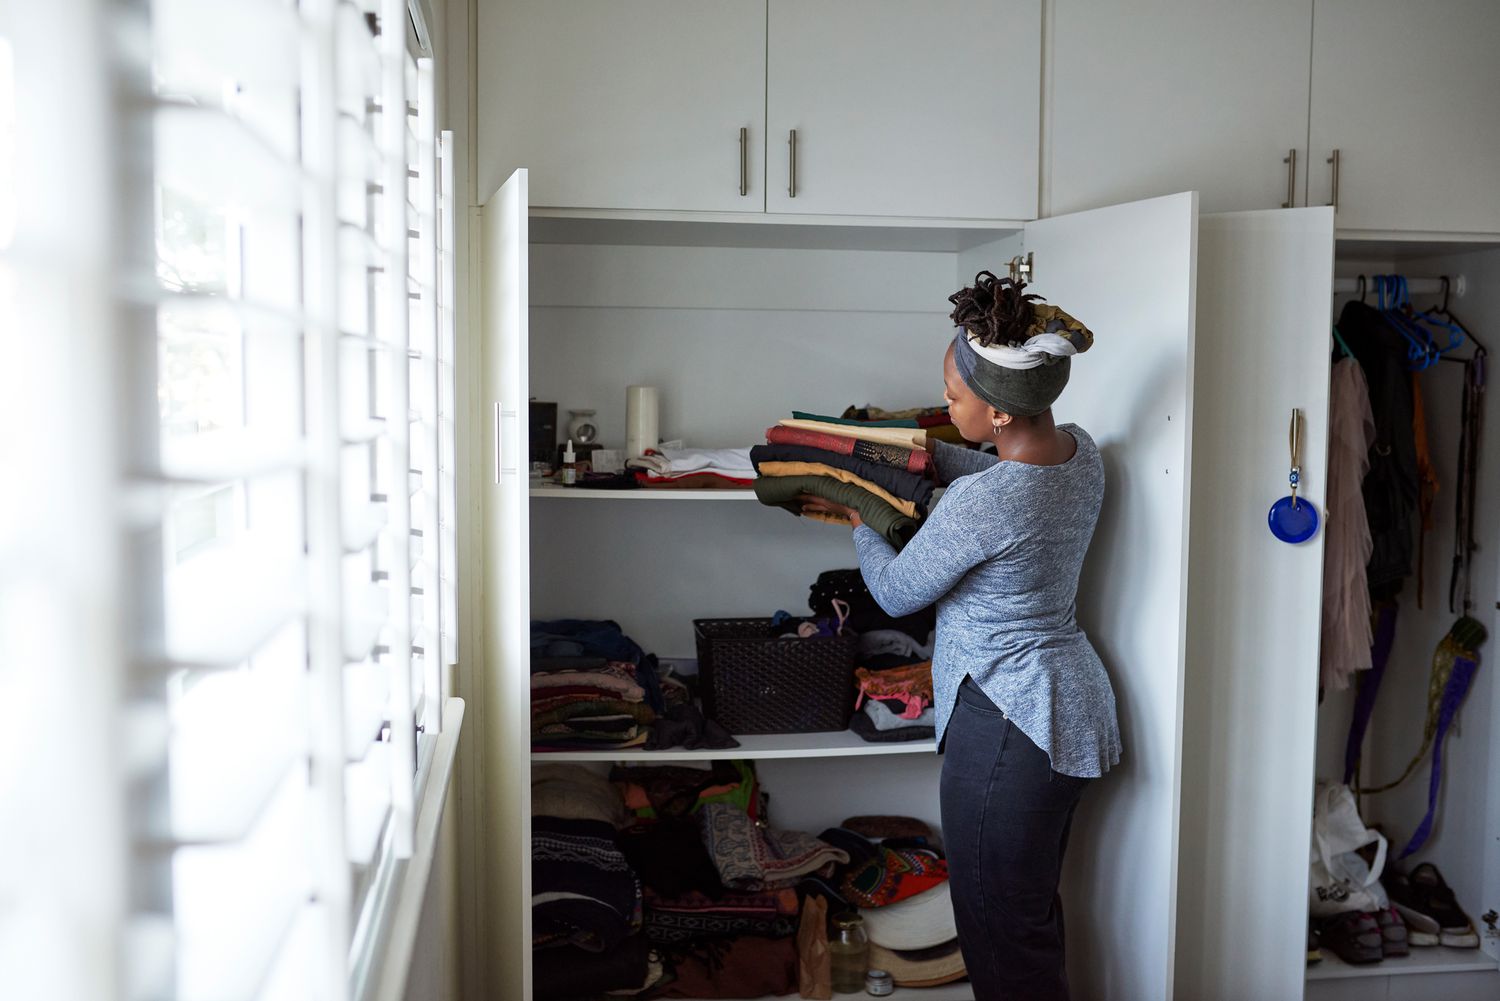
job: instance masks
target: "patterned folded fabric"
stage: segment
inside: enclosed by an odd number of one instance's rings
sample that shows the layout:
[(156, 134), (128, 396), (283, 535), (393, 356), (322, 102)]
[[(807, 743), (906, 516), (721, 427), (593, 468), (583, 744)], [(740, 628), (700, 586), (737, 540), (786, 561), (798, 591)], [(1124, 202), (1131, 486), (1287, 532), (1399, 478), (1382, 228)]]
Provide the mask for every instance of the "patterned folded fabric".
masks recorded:
[(925, 473), (931, 464), (931, 457), (926, 450), (913, 448), (909, 439), (904, 445), (886, 444), (845, 435), (836, 435), (781, 426), (767, 428), (765, 435), (768, 447), (787, 446), (835, 453), (859, 461), (917, 474)]
[(600, 774), (578, 764), (533, 764), (531, 770), (531, 806), (533, 815), (595, 820), (617, 827), (625, 822), (625, 811), (618, 790)]
[(569, 943), (597, 953), (618, 944), (640, 925), (641, 887), (616, 843), (614, 827), (598, 820), (532, 817), (532, 909), (535, 940), (552, 944)]
[(934, 704), (931, 661), (875, 672), (862, 667), (855, 670), (856, 683), (860, 693), (856, 701), (856, 707), (862, 705), (865, 699), (896, 700), (906, 707), (901, 716), (906, 719), (916, 720), (926, 708)]
[(533, 728), (593, 716), (626, 715), (643, 724), (651, 724), (655, 718), (654, 712), (643, 703), (622, 701), (617, 699), (582, 698), (551, 700), (533, 705), (532, 720)]
[(912, 848), (893, 849), (881, 845), (877, 857), (845, 874), (842, 886), (845, 898), (861, 907), (881, 907), (920, 893), (948, 879), (947, 863), (932, 849)]
[(799, 905), (795, 891), (784, 890), (773, 893), (728, 893), (714, 899), (699, 893), (689, 892), (676, 897), (663, 897), (647, 890), (644, 900), (644, 934), (654, 942), (672, 944), (707, 938), (752, 935), (777, 938), (793, 934)]
[(617, 692), (626, 699), (638, 701), (644, 697), (644, 691), (635, 679), (635, 667), (629, 664), (614, 662), (592, 670), (555, 669), (531, 672), (530, 682), (534, 697), (546, 695), (538, 690), (555, 687), (575, 687), (582, 686), (602, 688)]
[(883, 501), (901, 514), (913, 518), (921, 517), (923, 513), (914, 501), (897, 497), (877, 484), (844, 469), (817, 462), (781, 461), (768, 461), (761, 464), (763, 475), (769, 477), (798, 476), (821, 476), (858, 487)]
[(923, 508), (930, 506), (935, 487), (935, 483), (918, 473), (910, 472), (902, 468), (865, 461), (842, 453), (795, 445), (768, 445), (755, 446), (751, 451), (758, 470), (767, 475), (772, 475), (763, 468), (765, 463), (796, 462), (814, 463), (843, 470), (876, 485), (899, 499), (914, 501)]
[[(885, 412), (877, 410), (874, 412), (883, 416), (866, 419), (855, 415), (861, 412), (851, 407), (845, 411), (843, 416), (836, 417), (800, 411), (793, 411), (793, 419), (816, 421), (862, 427), (876, 427), (917, 429), (924, 426), (939, 426), (952, 423), (943, 410), (937, 413), (925, 412), (925, 416), (940, 418), (935, 421), (929, 420), (926, 425), (922, 424), (917, 416), (884, 416)], [(864, 413), (870, 412), (867, 408)]]
[(803, 832), (762, 829), (746, 814), (726, 804), (709, 804), (702, 809), (699, 816), (704, 842), (725, 886), (737, 889), (754, 890), (784, 883), (816, 871), (831, 863), (848, 863), (849, 857), (847, 853)]

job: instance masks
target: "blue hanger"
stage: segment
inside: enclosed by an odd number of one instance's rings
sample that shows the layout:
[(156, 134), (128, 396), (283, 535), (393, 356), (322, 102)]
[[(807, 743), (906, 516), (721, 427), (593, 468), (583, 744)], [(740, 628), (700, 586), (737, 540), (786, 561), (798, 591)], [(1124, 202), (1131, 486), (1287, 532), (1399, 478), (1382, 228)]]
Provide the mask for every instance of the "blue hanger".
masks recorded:
[(1409, 307), (1409, 296), (1405, 279), (1398, 275), (1376, 275), (1379, 307), (1385, 319), (1408, 343), (1407, 358), (1410, 368), (1415, 371), (1423, 370), (1433, 364), (1439, 355), (1436, 345), (1427, 330), (1414, 322), (1401, 307)]

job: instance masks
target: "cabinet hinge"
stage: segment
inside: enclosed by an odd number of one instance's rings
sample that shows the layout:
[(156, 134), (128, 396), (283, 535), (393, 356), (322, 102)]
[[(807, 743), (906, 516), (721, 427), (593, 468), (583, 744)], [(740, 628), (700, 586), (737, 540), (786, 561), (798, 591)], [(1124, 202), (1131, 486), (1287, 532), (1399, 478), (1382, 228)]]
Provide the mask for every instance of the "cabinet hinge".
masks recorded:
[(1009, 276), (1012, 281), (1030, 283), (1034, 281), (1034, 253), (1028, 252), (1024, 258), (1020, 256), (1013, 257), (1008, 263)]

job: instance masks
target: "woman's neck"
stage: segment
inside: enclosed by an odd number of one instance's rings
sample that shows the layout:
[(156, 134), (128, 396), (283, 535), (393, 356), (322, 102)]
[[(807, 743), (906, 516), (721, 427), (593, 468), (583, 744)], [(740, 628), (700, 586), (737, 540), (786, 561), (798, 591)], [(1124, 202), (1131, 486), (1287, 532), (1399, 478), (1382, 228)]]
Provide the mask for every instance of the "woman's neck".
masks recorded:
[(1014, 420), (991, 438), (1000, 460), (1039, 465), (1057, 465), (1068, 461), (1076, 450), (1076, 445), (1071, 436), (1057, 429), (1051, 410), (1025, 423)]

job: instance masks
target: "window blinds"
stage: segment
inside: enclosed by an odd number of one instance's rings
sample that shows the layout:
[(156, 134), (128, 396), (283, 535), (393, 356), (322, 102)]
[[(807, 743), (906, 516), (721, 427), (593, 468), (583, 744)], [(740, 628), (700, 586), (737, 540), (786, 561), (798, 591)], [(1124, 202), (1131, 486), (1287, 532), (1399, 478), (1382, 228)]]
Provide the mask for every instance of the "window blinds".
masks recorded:
[[(445, 668), (453, 662), (452, 380), (451, 185), (440, 180), (433, 60), (413, 55), (405, 0), (59, 0), (21, 25), (0, 18), (0, 179), (14, 169), (22, 200), (0, 185), (0, 331), (27, 330), (26, 362), (0, 377), (7, 427), (44, 426), (13, 457), (39, 474), (6, 496), (0, 558), (0, 696), (38, 707), (2, 760), (36, 761), (38, 746), (58, 747), (52, 759), (0, 781), (4, 815), (32, 818), (0, 837), (7, 859), (38, 856), (37, 874), (0, 880), (0, 977), (27, 996), (102, 999), (349, 998), (358, 929), (379, 927), (377, 874), (411, 852), (419, 769), (440, 728)], [(63, 942), (41, 964), (14, 943)], [(57, 143), (57, 114), (87, 134)], [(23, 141), (40, 154), (24, 168), (11, 152)], [(77, 68), (63, 83), (47, 66)], [(32, 972), (11, 979), (12, 959)]]

